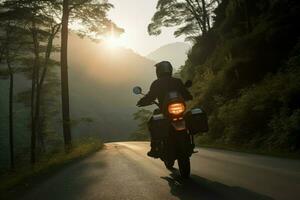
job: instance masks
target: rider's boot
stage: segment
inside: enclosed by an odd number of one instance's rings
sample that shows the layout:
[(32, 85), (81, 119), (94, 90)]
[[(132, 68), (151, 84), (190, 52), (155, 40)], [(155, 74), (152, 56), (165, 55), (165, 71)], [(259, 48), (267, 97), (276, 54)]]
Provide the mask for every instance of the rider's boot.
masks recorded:
[(157, 142), (152, 140), (151, 143), (151, 150), (146, 154), (150, 157), (157, 158), (159, 158), (159, 151), (158, 147)]

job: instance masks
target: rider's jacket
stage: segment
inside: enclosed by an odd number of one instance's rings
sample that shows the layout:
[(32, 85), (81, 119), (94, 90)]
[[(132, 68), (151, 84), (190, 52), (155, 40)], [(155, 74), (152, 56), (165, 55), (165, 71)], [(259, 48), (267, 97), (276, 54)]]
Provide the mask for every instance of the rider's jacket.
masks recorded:
[(152, 104), (152, 102), (156, 99), (158, 99), (160, 106), (162, 106), (164, 99), (169, 92), (176, 91), (180, 93), (184, 99), (185, 101), (192, 100), (193, 97), (185, 87), (183, 83), (180, 79), (172, 77), (166, 76), (168, 77), (162, 77), (154, 81), (151, 85), (150, 90), (143, 98), (138, 101), (137, 105), (140, 106), (146, 106)]

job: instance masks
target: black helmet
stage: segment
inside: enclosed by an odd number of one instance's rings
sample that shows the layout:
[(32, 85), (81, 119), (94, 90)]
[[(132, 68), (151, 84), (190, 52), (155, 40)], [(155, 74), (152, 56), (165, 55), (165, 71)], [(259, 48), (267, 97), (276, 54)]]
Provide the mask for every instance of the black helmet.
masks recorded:
[(158, 78), (165, 77), (165, 76), (169, 77), (172, 76), (173, 68), (170, 62), (166, 61), (161, 61), (163, 62), (160, 62), (156, 64), (155, 63), (156, 70), (156, 74)]

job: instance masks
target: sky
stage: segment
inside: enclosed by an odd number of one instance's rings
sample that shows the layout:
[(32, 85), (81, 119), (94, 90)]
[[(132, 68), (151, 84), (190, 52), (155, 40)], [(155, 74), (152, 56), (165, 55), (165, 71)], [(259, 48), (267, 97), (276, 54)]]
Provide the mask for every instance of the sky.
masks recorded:
[(184, 42), (184, 37), (175, 38), (173, 35), (175, 28), (164, 28), (161, 35), (157, 36), (149, 36), (147, 29), (148, 24), (151, 22), (151, 19), (155, 11), (157, 0), (109, 0), (109, 2), (113, 4), (115, 8), (109, 12), (109, 17), (119, 26), (125, 30), (125, 32), (117, 42), (119, 45), (124, 46), (133, 50), (141, 55), (145, 56), (162, 46), (169, 43), (178, 42)]

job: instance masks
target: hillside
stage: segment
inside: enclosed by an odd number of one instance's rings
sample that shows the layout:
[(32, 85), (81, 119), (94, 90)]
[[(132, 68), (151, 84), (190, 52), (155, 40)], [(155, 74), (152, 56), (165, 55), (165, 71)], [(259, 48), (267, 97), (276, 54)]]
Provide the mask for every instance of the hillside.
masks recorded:
[(153, 62), (143, 57), (136, 54), (132, 51), (128, 49), (108, 49), (103, 45), (94, 43), (88, 40), (82, 40), (77, 37), (70, 37), (70, 49), (69, 54), (70, 58), (70, 75), (71, 115), (76, 118), (85, 117), (90, 117), (94, 119), (94, 123), (80, 126), (75, 130), (78, 134), (84, 132), (91, 131), (99, 133), (104, 140), (116, 140), (127, 139), (129, 134), (135, 129), (136, 125), (132, 118), (132, 114), (137, 110), (136, 103), (139, 97), (133, 95), (132, 88), (137, 85), (143, 87), (146, 91), (155, 77), (155, 72), (153, 66)]
[[(288, 0), (280, 1), (271, 1), (257, 0), (245, 5), (226, 0), (222, 2), (215, 11), (216, 15), (213, 28), (205, 35), (196, 38), (196, 42), (188, 56), (188, 60), (180, 74), (186, 79), (192, 79), (194, 83), (192, 91), (195, 98), (190, 106), (201, 106), (208, 112), (210, 131), (198, 137), (198, 144), (217, 146), (225, 146), (234, 149), (256, 149), (266, 152), (295, 152), (300, 151), (300, 75), (300, 25), (298, 21), (300, 17), (300, 2)], [(247, 9), (247, 17), (242, 11), (240, 5)]]
[(152, 52), (146, 56), (149, 59), (154, 61), (159, 62), (163, 60), (167, 60), (171, 62), (173, 64), (174, 68), (178, 69), (180, 66), (184, 65), (185, 62), (187, 58), (187, 54), (190, 47), (187, 43), (179, 42), (175, 43), (173, 43), (165, 45)]

